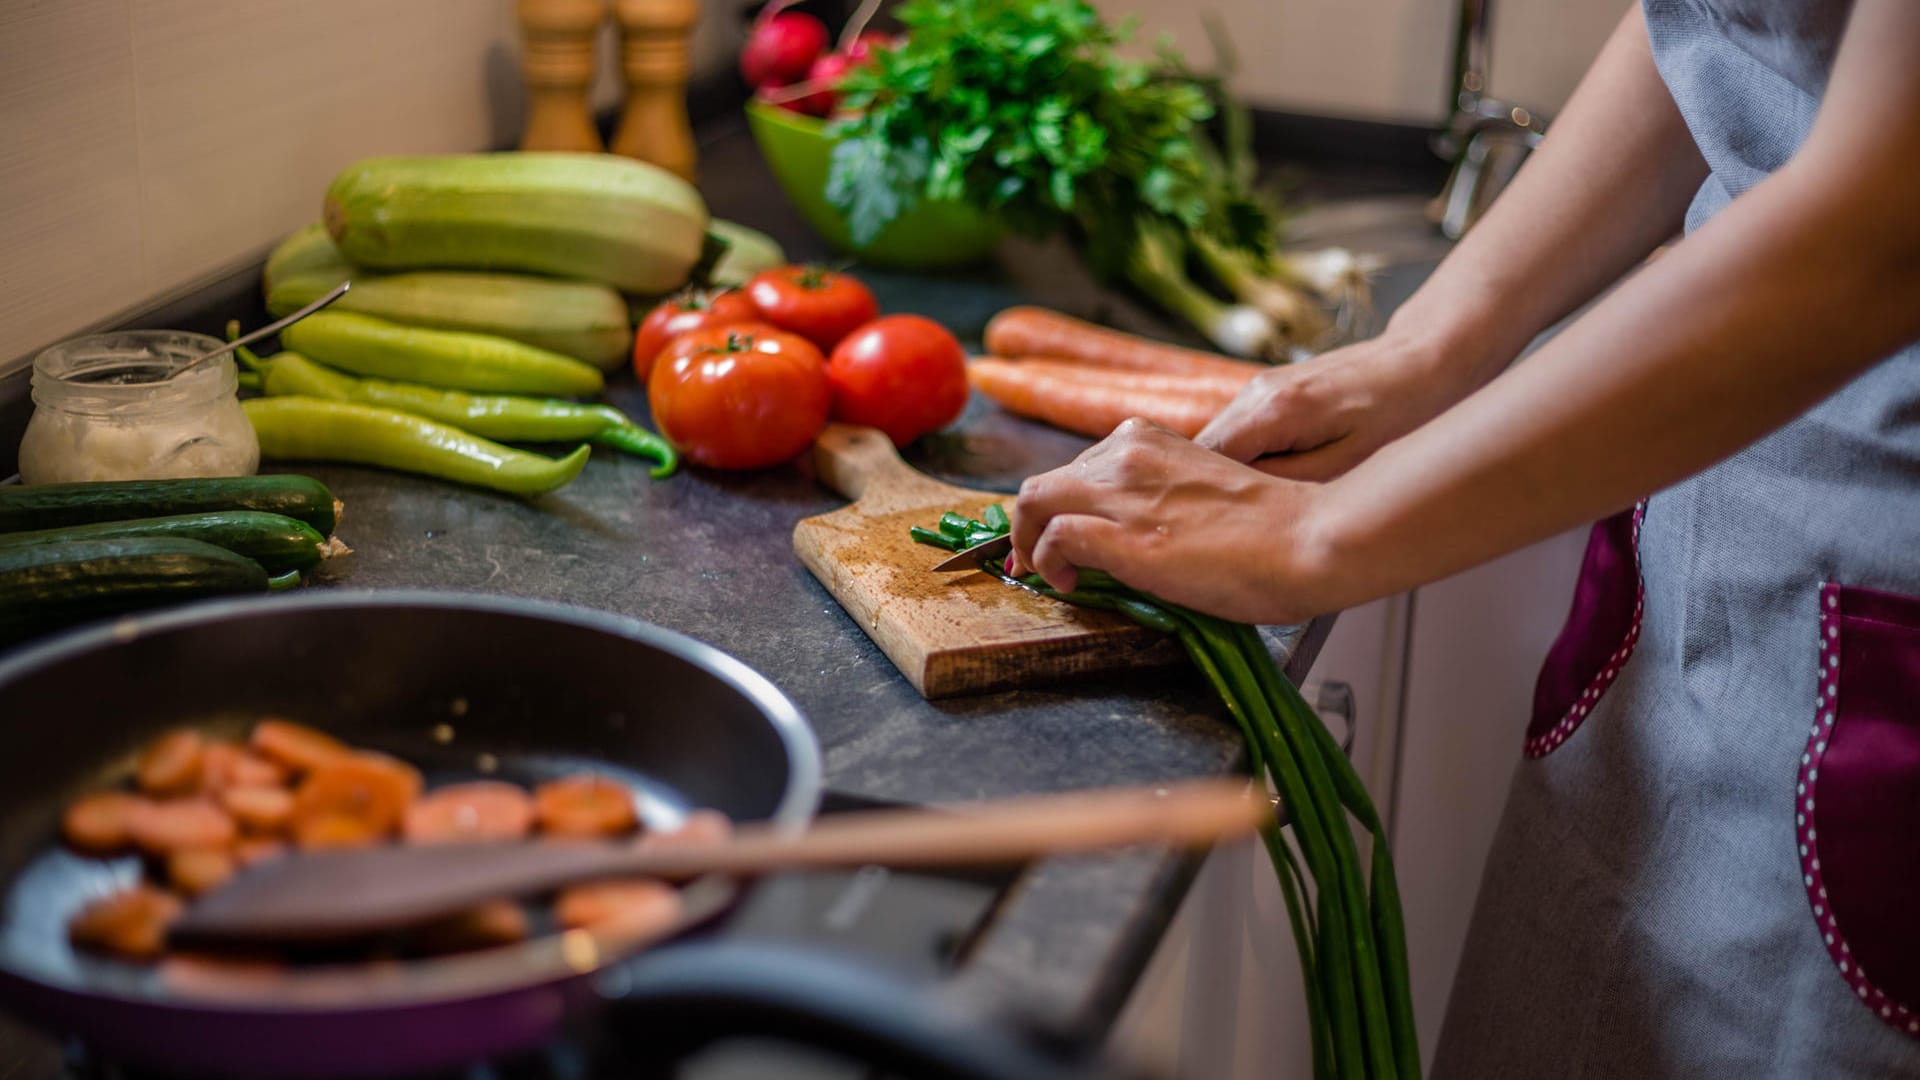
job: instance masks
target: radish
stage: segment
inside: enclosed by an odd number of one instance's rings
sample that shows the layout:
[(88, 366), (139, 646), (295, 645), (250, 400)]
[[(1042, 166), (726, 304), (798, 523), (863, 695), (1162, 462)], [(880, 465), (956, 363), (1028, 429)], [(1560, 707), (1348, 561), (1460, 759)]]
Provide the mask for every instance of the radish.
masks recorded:
[(812, 92), (790, 102), (783, 103), (793, 110), (818, 117), (829, 116), (838, 101), (837, 85), (843, 76), (861, 62), (846, 53), (830, 53), (821, 56), (814, 61), (807, 75), (806, 84), (814, 88)]
[(829, 36), (825, 25), (816, 17), (801, 12), (781, 11), (757, 21), (741, 54), (740, 63), (742, 76), (756, 90), (787, 85), (807, 77), (811, 68), (827, 47)]
[(859, 33), (854, 41), (844, 47), (844, 53), (855, 65), (867, 62), (878, 52), (892, 49), (901, 44), (902, 38), (878, 31), (864, 30)]

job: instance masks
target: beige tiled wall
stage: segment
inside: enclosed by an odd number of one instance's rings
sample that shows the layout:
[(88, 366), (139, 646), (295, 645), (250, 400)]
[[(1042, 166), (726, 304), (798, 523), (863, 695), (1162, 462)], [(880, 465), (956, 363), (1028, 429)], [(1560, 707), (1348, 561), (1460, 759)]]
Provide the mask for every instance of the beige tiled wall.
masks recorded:
[[(324, 186), (339, 167), (368, 154), (473, 150), (513, 139), (518, 127), (517, 36), (512, 0), (0, 0), (0, 368), (47, 343), (256, 256), (282, 234), (317, 217)], [(731, 19), (713, 18), (696, 38), (701, 67), (729, 62)], [(605, 105), (619, 98), (610, 25), (595, 99)]]
[[(281, 235), (316, 216), (324, 185), (336, 170), (361, 155), (471, 150), (512, 139), (520, 110), (513, 0), (0, 0), (0, 369), (38, 347), (254, 257)], [(1209, 54), (1198, 12), (1218, 12), (1240, 56), (1236, 88), (1260, 105), (1377, 119), (1433, 121), (1441, 114), (1451, 53), (1453, 0), (1098, 0), (1109, 12), (1142, 16), (1144, 39), (1168, 31), (1196, 61)], [(1496, 6), (1494, 90), (1537, 108), (1557, 107), (1627, 0), (1502, 0)], [(700, 70), (731, 63), (742, 0), (710, 0), (694, 45)], [(618, 98), (610, 31), (595, 100), (604, 105)]]

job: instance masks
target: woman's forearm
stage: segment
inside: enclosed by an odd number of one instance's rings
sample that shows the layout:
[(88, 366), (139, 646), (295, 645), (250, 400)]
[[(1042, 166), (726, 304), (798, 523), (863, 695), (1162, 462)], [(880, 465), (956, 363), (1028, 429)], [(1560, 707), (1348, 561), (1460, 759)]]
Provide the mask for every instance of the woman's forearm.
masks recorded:
[(1686, 208), (1707, 170), (1654, 64), (1644, 23), (1637, 4), (1622, 21), (1541, 144), (1489, 210), (1423, 286), (1394, 314), (1387, 335), (1420, 343), (1463, 395), (1501, 371), (1535, 336), (1604, 290), (1680, 229)]
[(1384, 595), (1448, 574), (1611, 512), (1723, 459), (1801, 414), (1887, 354), (1920, 338), (1920, 210), (1911, 193), (1920, 168), (1920, 11), (1903, 0), (1862, 0), (1843, 47), (1820, 119), (1799, 155), (1511, 370), (1450, 411), (1378, 453), (1326, 489), (1320, 539), (1356, 598)]

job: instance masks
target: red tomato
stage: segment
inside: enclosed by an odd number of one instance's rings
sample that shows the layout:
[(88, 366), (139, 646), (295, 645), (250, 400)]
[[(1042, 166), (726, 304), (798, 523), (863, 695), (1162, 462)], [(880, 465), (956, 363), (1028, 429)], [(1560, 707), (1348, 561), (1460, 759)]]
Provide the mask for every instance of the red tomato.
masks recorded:
[(709, 326), (721, 326), (757, 320), (757, 312), (753, 304), (744, 294), (737, 291), (714, 292), (689, 290), (660, 303), (643, 320), (635, 336), (632, 361), (637, 378), (645, 383), (657, 357), (672, 339), (687, 332)]
[(937, 322), (917, 315), (893, 315), (874, 320), (848, 336), (833, 351), (827, 370), (833, 393), (833, 415), (840, 420), (880, 428), (899, 448), (958, 419), (969, 395), (964, 351), (953, 335)]
[(719, 469), (756, 469), (782, 463), (808, 447), (827, 422), (831, 393), (821, 352), (806, 340), (764, 324), (749, 323), (699, 329), (674, 339), (660, 355), (648, 381), (650, 405), (657, 428), (685, 457), (698, 464)]
[(841, 339), (879, 314), (877, 302), (867, 287), (849, 275), (817, 267), (787, 266), (762, 272), (748, 281), (745, 291), (764, 320), (816, 343), (824, 353), (833, 349)]

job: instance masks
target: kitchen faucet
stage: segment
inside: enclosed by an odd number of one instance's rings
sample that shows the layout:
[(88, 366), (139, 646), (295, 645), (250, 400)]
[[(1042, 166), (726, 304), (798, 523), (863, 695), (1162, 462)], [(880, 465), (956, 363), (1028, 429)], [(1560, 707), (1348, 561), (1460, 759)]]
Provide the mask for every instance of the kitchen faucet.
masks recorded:
[(1459, 239), (1512, 178), (1527, 154), (1539, 144), (1545, 133), (1545, 122), (1526, 108), (1487, 95), (1492, 0), (1461, 0), (1454, 70), (1454, 109), (1446, 126), (1432, 139), (1435, 152), (1453, 161), (1447, 184), (1429, 207), (1429, 215), (1449, 239)]

